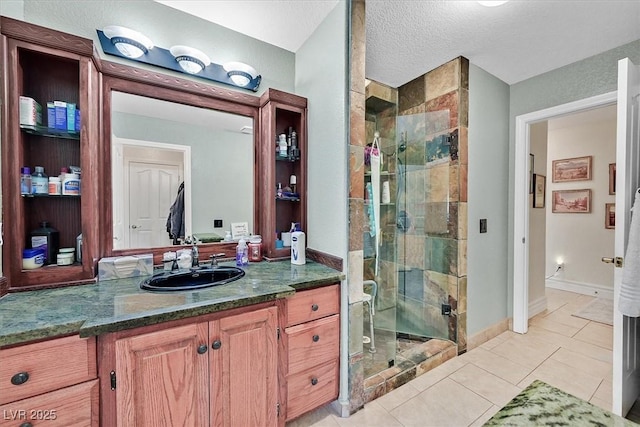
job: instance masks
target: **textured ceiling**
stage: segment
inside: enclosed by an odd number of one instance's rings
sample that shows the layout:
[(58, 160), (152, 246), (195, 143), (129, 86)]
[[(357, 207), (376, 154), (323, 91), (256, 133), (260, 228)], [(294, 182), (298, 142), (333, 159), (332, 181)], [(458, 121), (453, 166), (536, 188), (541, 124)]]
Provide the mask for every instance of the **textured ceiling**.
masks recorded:
[[(367, 47), (366, 52), (366, 76), (395, 88), (460, 55), (467, 57), (471, 62), (504, 81), (511, 84), (597, 54), (640, 38), (640, 0), (513, 0), (499, 7), (483, 7), (475, 1), (451, 0), (366, 0)], [(159, 2), (269, 43), (294, 52), (301, 46), (338, 2), (337, 0), (234, 0), (198, 1), (179, 0)]]
[(475, 1), (436, 0), (428, 1), (393, 0), (375, 0), (366, 2), (366, 25), (367, 31), (366, 72), (367, 78), (397, 87), (458, 56), (465, 56), (472, 63), (508, 83), (512, 84), (605, 51), (640, 38), (640, 1), (594, 0), (513, 0), (499, 7), (483, 7)]

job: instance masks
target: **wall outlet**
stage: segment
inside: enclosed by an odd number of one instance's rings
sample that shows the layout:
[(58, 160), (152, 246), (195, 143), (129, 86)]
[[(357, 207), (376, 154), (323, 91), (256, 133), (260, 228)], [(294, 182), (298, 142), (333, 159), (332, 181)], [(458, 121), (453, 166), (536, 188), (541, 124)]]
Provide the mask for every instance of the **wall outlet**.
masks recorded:
[(214, 219), (214, 228), (222, 228), (223, 226), (223, 220), (221, 219)]

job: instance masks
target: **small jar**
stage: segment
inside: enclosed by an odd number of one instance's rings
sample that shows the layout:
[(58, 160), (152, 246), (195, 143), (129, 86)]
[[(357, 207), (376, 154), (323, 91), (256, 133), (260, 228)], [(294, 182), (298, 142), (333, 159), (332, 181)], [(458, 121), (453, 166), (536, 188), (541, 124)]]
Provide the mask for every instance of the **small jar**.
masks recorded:
[(44, 250), (39, 248), (32, 249), (24, 249), (22, 255), (22, 268), (26, 270), (30, 270), (39, 268), (44, 265)]
[(253, 235), (255, 236), (250, 236), (249, 241), (248, 247), (249, 257), (249, 261), (254, 262), (258, 262), (262, 261), (262, 253), (261, 246), (262, 240), (260, 235)]
[(57, 265), (61, 266), (72, 265), (74, 262), (75, 253), (75, 249), (73, 248), (61, 248), (58, 253), (57, 256)]
[(51, 176), (53, 177), (49, 177), (48, 188), (48, 194), (51, 195), (61, 195), (61, 181), (59, 177)]
[(62, 195), (69, 195), (80, 196), (80, 180), (79, 175), (70, 173), (65, 173), (62, 183)]

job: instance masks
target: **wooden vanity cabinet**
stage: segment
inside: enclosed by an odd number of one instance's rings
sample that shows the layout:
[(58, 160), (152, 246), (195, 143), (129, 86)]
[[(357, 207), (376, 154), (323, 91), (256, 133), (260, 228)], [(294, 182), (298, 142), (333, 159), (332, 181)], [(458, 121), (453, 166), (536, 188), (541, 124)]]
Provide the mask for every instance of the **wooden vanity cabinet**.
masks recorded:
[[(0, 154), (2, 158), (2, 208), (4, 215), (3, 271), (9, 282), (9, 289), (22, 289), (90, 282), (95, 276), (95, 266), (98, 232), (95, 222), (98, 217), (98, 157), (99, 147), (98, 118), (99, 76), (93, 56), (93, 42), (89, 40), (8, 18), (2, 16), (0, 23), (2, 53), (2, 141)], [(76, 247), (76, 237), (83, 234), (83, 260), (68, 266), (57, 266), (54, 258), (52, 264), (33, 270), (22, 269), (22, 249), (30, 247), (29, 233), (39, 227), (42, 221), (46, 221), (60, 233), (60, 247)], [(82, 167), (81, 196), (59, 195), (22, 196), (20, 189), (20, 172), (22, 166), (29, 166), (33, 174), (35, 166), (43, 166), (47, 176), (59, 176), (62, 167), (77, 166)], [(74, 103), (82, 116), (79, 132), (50, 130), (47, 126), (47, 102), (55, 101)], [(20, 96), (31, 97), (42, 106), (42, 126), (30, 126), (20, 125)]]
[(235, 309), (216, 316), (212, 315), (114, 333), (100, 337), (101, 359), (100, 377), (103, 384), (102, 425), (151, 427), (162, 426), (272, 426), (278, 423), (277, 362), (277, 307), (264, 305), (263, 308)]
[(99, 423), (99, 386), (97, 378), (96, 349), (96, 338), (83, 339), (77, 335), (0, 350), (0, 415), (0, 426), (34, 427), (39, 426), (58, 426), (97, 427)]
[(283, 338), (280, 345), (280, 370), (281, 374), (280, 399), (285, 402), (284, 411), (286, 422), (338, 398), (339, 376), (340, 323), (339, 318), (340, 297), (339, 284), (309, 290), (300, 291), (283, 302), (280, 321), (284, 328)]

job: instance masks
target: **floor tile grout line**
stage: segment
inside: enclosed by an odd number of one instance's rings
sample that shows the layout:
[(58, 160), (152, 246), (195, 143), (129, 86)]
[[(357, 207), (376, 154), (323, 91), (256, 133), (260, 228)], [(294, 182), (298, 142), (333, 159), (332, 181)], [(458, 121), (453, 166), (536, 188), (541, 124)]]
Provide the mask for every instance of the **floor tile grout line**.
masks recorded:
[(448, 378), (452, 381), (468, 390), (477, 396), (490, 403), (491, 405), (500, 406), (486, 397), (469, 388), (469, 387), (452, 378)]

